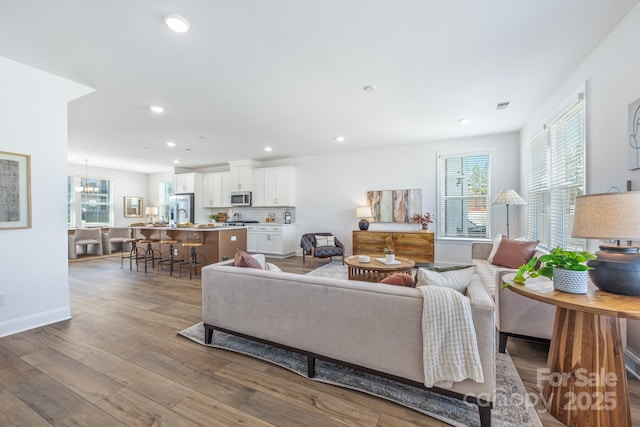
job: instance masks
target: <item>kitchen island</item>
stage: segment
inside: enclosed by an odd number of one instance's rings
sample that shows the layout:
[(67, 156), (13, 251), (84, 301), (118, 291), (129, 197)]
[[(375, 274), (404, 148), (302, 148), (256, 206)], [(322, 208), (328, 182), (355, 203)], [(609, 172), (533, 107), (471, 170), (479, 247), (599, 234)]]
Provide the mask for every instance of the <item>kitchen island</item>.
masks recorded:
[[(133, 238), (142, 238), (164, 240), (172, 239), (181, 240), (181, 243), (174, 244), (174, 248), (180, 253), (185, 260), (189, 260), (189, 251), (182, 247), (182, 243), (193, 242), (202, 242), (203, 246), (197, 248), (197, 252), (205, 257), (205, 264), (211, 264), (219, 262), (225, 259), (233, 259), (236, 249), (247, 250), (247, 227), (170, 227), (146, 225), (141, 226), (130, 226)], [(152, 244), (154, 249), (162, 252), (163, 259), (168, 258), (169, 247), (158, 242)]]

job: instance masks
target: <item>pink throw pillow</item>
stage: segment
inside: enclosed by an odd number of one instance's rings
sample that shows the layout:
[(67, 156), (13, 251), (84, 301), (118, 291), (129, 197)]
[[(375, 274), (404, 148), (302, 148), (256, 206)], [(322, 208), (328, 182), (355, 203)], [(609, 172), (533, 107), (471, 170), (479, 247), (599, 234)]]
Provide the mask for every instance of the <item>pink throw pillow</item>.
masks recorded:
[(492, 264), (516, 269), (530, 260), (534, 254), (539, 241), (525, 241), (513, 240), (506, 237), (503, 235), (499, 246), (494, 256)]
[(404, 273), (395, 273), (381, 280), (380, 283), (398, 286), (413, 287), (414, 283), (413, 277), (411, 275)]
[(234, 257), (234, 266), (241, 267), (246, 267), (259, 269), (263, 269), (259, 262), (252, 256), (246, 252), (241, 250), (237, 250)]

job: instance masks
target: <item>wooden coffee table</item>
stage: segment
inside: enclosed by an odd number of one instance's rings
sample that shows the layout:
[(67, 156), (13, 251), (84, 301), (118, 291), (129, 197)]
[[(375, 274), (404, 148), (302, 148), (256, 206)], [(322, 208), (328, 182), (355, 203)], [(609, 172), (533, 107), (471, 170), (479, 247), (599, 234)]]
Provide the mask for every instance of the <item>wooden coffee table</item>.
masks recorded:
[[(508, 289), (526, 297), (557, 306), (556, 315), (547, 364), (547, 372), (542, 379), (543, 387), (542, 394), (549, 413), (568, 426), (632, 426), (631, 420), (621, 332), (619, 318), (640, 319), (640, 297), (619, 295), (601, 291), (590, 283), (587, 294), (581, 295), (562, 292), (553, 288), (553, 283), (545, 278), (528, 279), (525, 285), (511, 284)], [(514, 274), (504, 276), (505, 283), (513, 283)]]
[(345, 258), (345, 263), (348, 267), (348, 280), (357, 280), (371, 282), (379, 282), (383, 279), (395, 273), (403, 273), (412, 274), (412, 270), (415, 265), (413, 260), (401, 258), (395, 258), (401, 263), (388, 265), (377, 260), (377, 258), (384, 258), (384, 255), (376, 254), (370, 256), (370, 263), (363, 263), (359, 261), (359, 255), (355, 255)]

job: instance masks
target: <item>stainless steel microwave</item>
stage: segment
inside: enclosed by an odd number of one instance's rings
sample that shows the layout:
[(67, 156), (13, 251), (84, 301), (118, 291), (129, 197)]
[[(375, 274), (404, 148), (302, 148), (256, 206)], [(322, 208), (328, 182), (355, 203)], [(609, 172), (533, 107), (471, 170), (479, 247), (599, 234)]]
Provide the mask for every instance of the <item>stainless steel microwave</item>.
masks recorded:
[(232, 207), (243, 206), (251, 206), (251, 192), (247, 191), (242, 191), (240, 192), (231, 192), (231, 199), (230, 203)]

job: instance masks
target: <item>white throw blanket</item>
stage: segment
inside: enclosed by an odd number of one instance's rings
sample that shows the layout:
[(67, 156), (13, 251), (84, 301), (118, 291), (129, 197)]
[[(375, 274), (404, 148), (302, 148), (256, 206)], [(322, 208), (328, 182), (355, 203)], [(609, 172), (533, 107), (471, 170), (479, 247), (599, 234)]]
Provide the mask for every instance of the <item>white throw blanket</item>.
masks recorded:
[(484, 382), (483, 375), (472, 316), (470, 304), (466, 297), (454, 289), (432, 285), (418, 287), (423, 297), (423, 314), (422, 318), (423, 346), (423, 360), (425, 380), (425, 386), (430, 387), (451, 388), (455, 382), (471, 379), (477, 382)]

